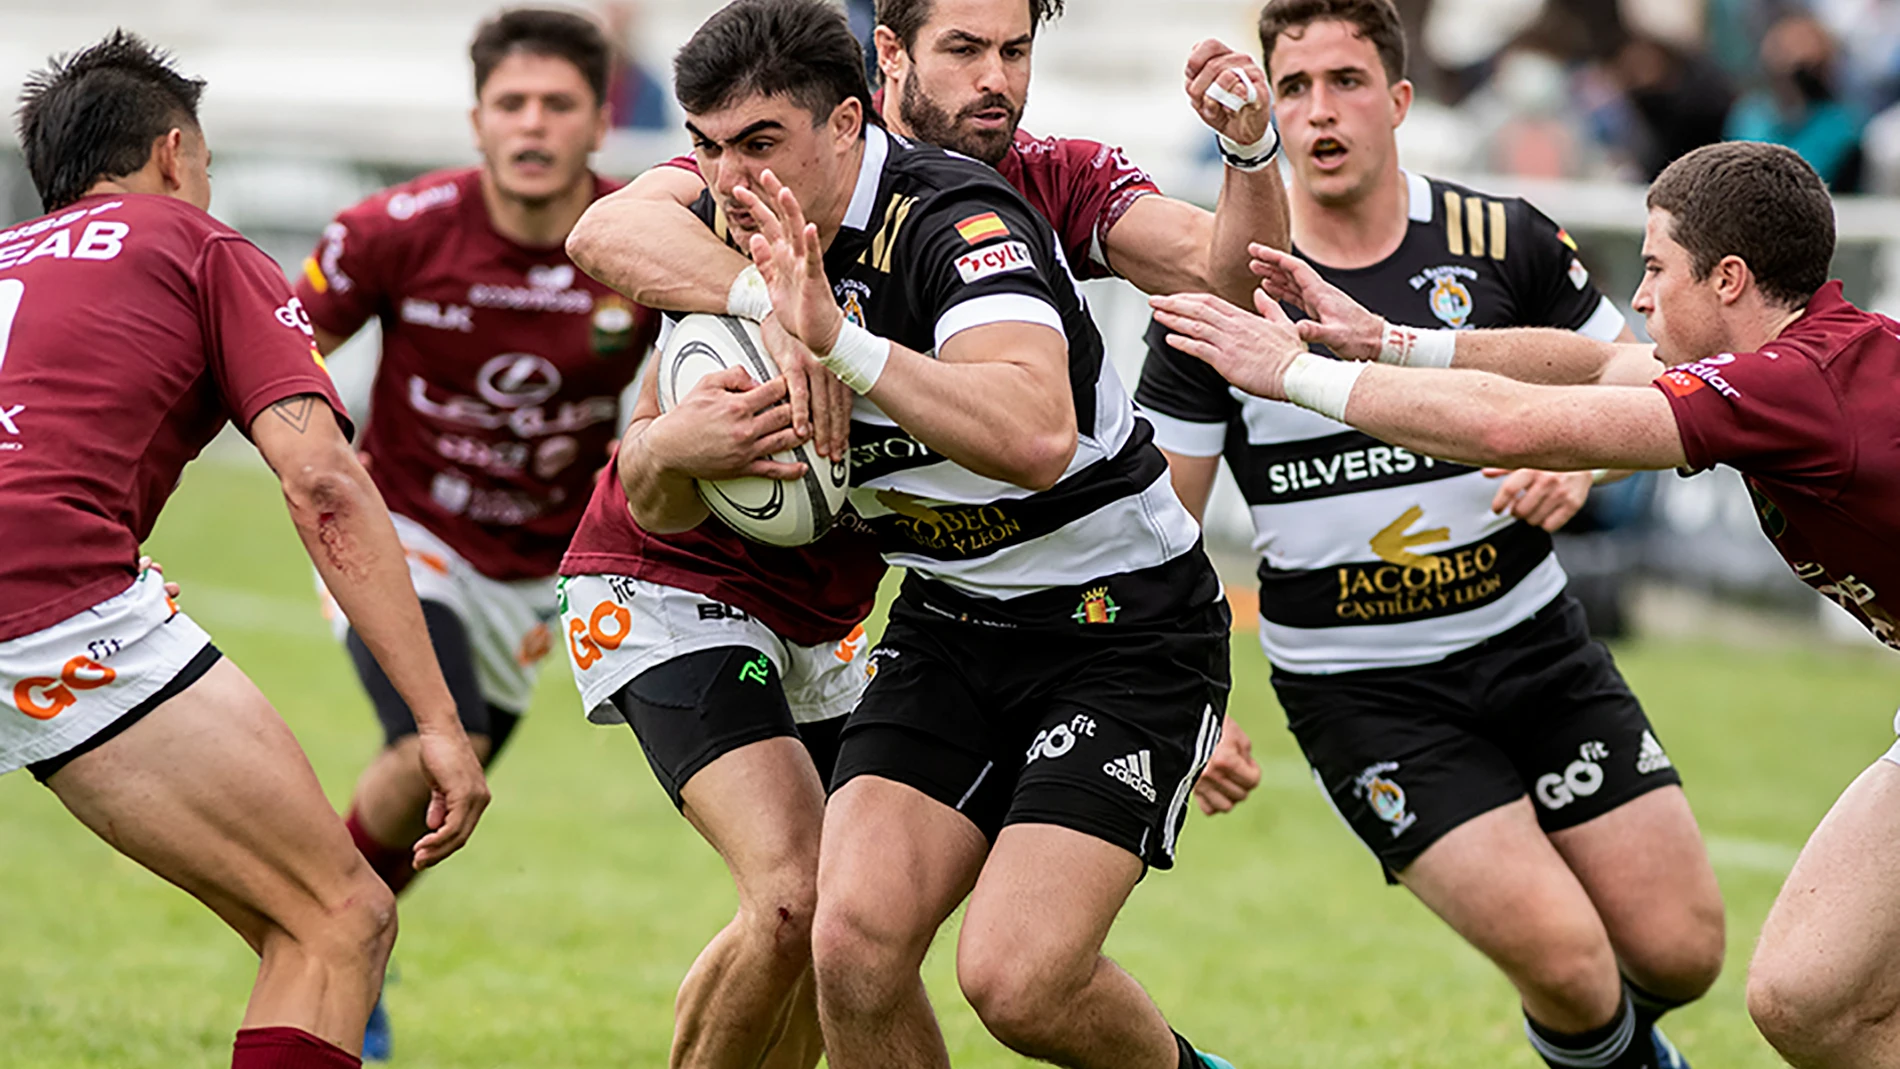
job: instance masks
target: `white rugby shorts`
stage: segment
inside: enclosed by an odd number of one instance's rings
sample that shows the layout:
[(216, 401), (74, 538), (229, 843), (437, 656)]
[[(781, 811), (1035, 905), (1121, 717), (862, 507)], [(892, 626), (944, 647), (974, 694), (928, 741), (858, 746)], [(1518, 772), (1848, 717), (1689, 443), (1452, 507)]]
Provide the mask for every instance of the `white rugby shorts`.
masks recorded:
[(180, 610), (165, 593), (163, 574), (148, 568), (125, 591), (43, 630), (0, 643), (0, 775), (60, 756), (92, 739), (176, 678), (210, 642), (208, 634)]
[(700, 594), (620, 575), (580, 575), (561, 579), (562, 635), (588, 720), (600, 725), (626, 722), (611, 698), (639, 675), (672, 659), (703, 650), (733, 645), (753, 649), (767, 656), (777, 668), (795, 723), (812, 723), (850, 713), (868, 682), (868, 644), (861, 624), (840, 642), (803, 646), (785, 640), (749, 614)]
[[(404, 550), (417, 599), (447, 605), (461, 619), (470, 640), (478, 682), (485, 701), (517, 715), (527, 710), (539, 671), (539, 662), (553, 649), (552, 627), (557, 615), (555, 577), (507, 581), (494, 580), (480, 573), (452, 548), (417, 522), (393, 513), (391, 517)], [(317, 584), (324, 612), (338, 641), (344, 640), (350, 624), (319, 578)]]

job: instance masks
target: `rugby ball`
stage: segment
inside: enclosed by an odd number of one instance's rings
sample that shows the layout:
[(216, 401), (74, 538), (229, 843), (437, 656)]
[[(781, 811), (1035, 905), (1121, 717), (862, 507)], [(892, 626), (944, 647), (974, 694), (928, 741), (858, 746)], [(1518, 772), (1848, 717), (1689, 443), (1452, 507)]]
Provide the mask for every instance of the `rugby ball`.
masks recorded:
[[(849, 482), (849, 462), (824, 459), (808, 442), (774, 455), (773, 460), (806, 464), (806, 473), (796, 481), (754, 477), (697, 481), (698, 491), (716, 517), (741, 535), (768, 545), (790, 547), (809, 543), (824, 535), (846, 504)], [(662, 412), (670, 411), (704, 376), (734, 366), (744, 367), (756, 382), (766, 382), (781, 372), (763, 342), (758, 324), (739, 317), (693, 313), (674, 323), (662, 347), (656, 372), (658, 398)]]

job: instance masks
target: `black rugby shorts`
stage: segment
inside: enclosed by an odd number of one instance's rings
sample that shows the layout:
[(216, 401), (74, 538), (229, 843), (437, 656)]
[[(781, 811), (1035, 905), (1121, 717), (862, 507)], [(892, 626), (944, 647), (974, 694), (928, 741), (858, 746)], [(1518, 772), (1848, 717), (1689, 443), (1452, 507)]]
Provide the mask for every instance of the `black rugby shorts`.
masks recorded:
[(1401, 871), (1447, 832), (1483, 813), (1530, 795), (1541, 826), (1548, 832), (1577, 826), (1649, 791), (1682, 782), (1605, 646), (1589, 637), (1580, 603), (1562, 593), (1532, 617), (1487, 641), (1432, 664), (1325, 675), (1273, 672), (1272, 681), (1294, 735), (1338, 812), (1381, 861), (1388, 874)]
[(960, 620), (925, 608), (908, 589), (894, 604), (883, 640), (871, 655), (875, 675), (844, 730), (833, 791), (857, 776), (874, 775), (905, 784), (962, 813), (991, 840), (1008, 824), (1034, 823), (1064, 826), (1121, 847), (1155, 868), (1170, 868), (1193, 785), (1219, 738), (1229, 687), (1229, 613), (1223, 601), (1192, 611), (1173, 628), (1118, 629), (1114, 624), (1035, 629)]

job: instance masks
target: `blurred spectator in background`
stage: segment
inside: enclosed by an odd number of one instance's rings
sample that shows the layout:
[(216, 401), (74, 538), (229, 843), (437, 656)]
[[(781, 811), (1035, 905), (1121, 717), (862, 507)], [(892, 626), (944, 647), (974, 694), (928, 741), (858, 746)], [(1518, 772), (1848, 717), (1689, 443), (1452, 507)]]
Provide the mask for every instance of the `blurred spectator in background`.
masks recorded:
[(1612, 81), (1621, 88), (1632, 120), (1624, 132), (1623, 146), (1645, 181), (1653, 180), (1676, 158), (1698, 147), (1722, 140), (1735, 96), (1724, 72), (1707, 56), (1654, 36), (1638, 33), (1626, 37), (1610, 54), (1606, 67)]
[(1818, 19), (1808, 14), (1789, 14), (1775, 21), (1763, 39), (1760, 51), (1765, 86), (1742, 98), (1729, 118), (1727, 134), (1731, 139), (1774, 142), (1796, 150), (1836, 192), (1858, 191), (1862, 166), (1861, 119), (1853, 107), (1840, 99), (1835, 83), (1837, 50), (1832, 36)]
[(616, 62), (609, 86), (608, 95), (613, 125), (619, 129), (660, 130), (668, 127), (668, 88), (641, 63), (638, 42), (639, 6), (632, 0), (616, 0), (600, 5), (599, 12), (608, 38), (617, 50)]
[(845, 8), (852, 33), (859, 41), (864, 51), (867, 81), (874, 88), (880, 86), (881, 80), (873, 38), (877, 22), (875, 0), (846, 0)]

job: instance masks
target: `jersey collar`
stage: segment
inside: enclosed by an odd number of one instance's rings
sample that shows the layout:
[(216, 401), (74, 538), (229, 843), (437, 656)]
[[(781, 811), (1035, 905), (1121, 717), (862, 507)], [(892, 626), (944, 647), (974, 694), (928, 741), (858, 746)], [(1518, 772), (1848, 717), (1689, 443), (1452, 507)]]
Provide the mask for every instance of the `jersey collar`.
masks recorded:
[(1412, 222), (1429, 224), (1433, 220), (1434, 209), (1429, 180), (1422, 176), (1402, 169), (1402, 174), (1407, 183), (1409, 204), (1408, 211), (1409, 218)]
[(881, 126), (867, 123), (865, 131), (864, 150), (855, 188), (845, 216), (842, 222), (843, 227), (861, 231), (867, 230), (874, 210), (877, 192), (889, 151), (889, 138)]

